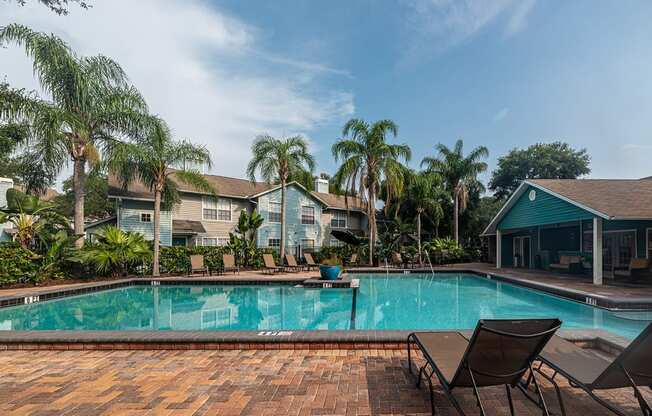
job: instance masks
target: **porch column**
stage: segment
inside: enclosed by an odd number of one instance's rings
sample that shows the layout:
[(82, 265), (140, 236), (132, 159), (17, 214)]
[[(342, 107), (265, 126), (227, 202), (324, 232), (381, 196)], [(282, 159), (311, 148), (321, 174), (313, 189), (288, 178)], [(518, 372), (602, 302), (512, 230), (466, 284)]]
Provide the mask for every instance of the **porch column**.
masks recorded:
[(502, 247), (501, 249), (502, 243), (502, 235), (501, 231), (497, 229), (496, 232), (496, 269), (500, 269), (502, 265)]
[(598, 285), (602, 285), (603, 281), (603, 256), (602, 250), (603, 244), (603, 233), (602, 229), (603, 223), (602, 218), (594, 217), (593, 222), (593, 284)]

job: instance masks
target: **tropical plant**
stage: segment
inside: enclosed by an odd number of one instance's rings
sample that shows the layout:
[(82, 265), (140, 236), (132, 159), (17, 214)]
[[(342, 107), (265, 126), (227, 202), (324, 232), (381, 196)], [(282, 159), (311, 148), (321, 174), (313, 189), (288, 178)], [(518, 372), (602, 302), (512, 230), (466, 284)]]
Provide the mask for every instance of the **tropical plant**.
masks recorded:
[[(75, 54), (64, 41), (55, 35), (36, 32), (25, 26), (17, 24), (11, 24), (0, 28), (0, 44), (13, 43), (23, 47), (26, 53), (33, 61), (33, 70), (42, 90), (50, 96), (49, 100), (41, 99), (35, 94), (17, 90), (2, 90), (0, 98), (0, 117), (29, 126), (31, 141), (29, 145), (51, 171), (59, 172), (70, 159), (73, 164), (73, 187), (75, 196), (74, 213), (74, 232), (79, 236), (84, 234), (84, 188), (87, 164), (98, 161), (101, 147), (124, 135), (128, 135), (138, 128), (147, 108), (144, 100), (138, 91), (127, 83), (127, 78), (123, 70), (116, 62), (105, 56), (80, 57)], [(83, 246), (83, 239), (79, 237), (76, 243), (78, 247)]]
[(477, 176), (481, 173), (487, 170), (487, 164), (481, 160), (488, 157), (488, 149), (483, 146), (476, 147), (465, 157), (463, 153), (463, 140), (458, 140), (452, 150), (443, 144), (439, 143), (436, 147), (438, 153), (437, 157), (426, 157), (421, 161), (421, 166), (426, 167), (428, 171), (438, 173), (444, 180), (453, 197), (454, 203), (454, 212), (453, 216), (454, 228), (454, 237), (455, 241), (459, 242), (459, 215), (466, 207), (469, 196), (469, 186), (479, 184)]
[(139, 265), (150, 259), (152, 251), (149, 244), (140, 233), (129, 232), (125, 232), (114, 226), (108, 226), (95, 235), (96, 242), (87, 246), (82, 252), (81, 257), (88, 263), (93, 264), (97, 272), (114, 276), (126, 275), (130, 266)]
[(247, 167), (247, 174), (252, 182), (256, 180), (256, 172), (259, 171), (262, 178), (269, 183), (276, 182), (280, 184), (281, 194), (281, 220), (280, 257), (283, 258), (285, 253), (286, 232), (285, 225), (286, 197), (286, 186), (290, 177), (302, 176), (302, 172), (310, 172), (314, 170), (315, 162), (313, 157), (308, 150), (308, 145), (304, 138), (299, 136), (278, 139), (265, 134), (257, 138), (252, 146), (252, 158)]
[(117, 176), (125, 188), (134, 181), (141, 181), (154, 195), (154, 234), (153, 243), (154, 250), (152, 272), (153, 276), (159, 276), (160, 222), (162, 202), (167, 209), (180, 200), (176, 180), (189, 185), (201, 192), (214, 194), (216, 191), (198, 170), (184, 168), (188, 165), (204, 165), (210, 167), (211, 163), (210, 155), (207, 149), (203, 146), (193, 144), (187, 141), (177, 141), (173, 139), (170, 130), (164, 121), (156, 117), (149, 117), (142, 134), (136, 136), (134, 143), (119, 143), (110, 148), (108, 155), (108, 162), (109, 170)]
[(376, 213), (375, 205), (382, 182), (389, 200), (398, 189), (402, 188), (404, 168), (401, 164), (401, 160), (409, 161), (412, 152), (407, 144), (387, 144), (387, 136), (390, 134), (396, 138), (398, 128), (392, 120), (381, 120), (370, 124), (360, 119), (351, 119), (345, 124), (342, 134), (343, 138), (337, 141), (332, 147), (332, 153), (336, 161), (343, 161), (334, 177), (334, 181), (337, 187), (345, 189), (345, 196), (355, 193), (366, 201), (369, 227), (369, 264), (373, 264), (374, 248), (377, 236)]
[(407, 198), (416, 211), (417, 250), (419, 263), (422, 264), (422, 217), (428, 217), (437, 229), (440, 221), (444, 215), (441, 201), (444, 199), (441, 180), (438, 174), (426, 172), (421, 172), (411, 175), (406, 194)]
[(67, 219), (58, 213), (55, 205), (40, 201), (38, 197), (27, 195), (14, 189), (10, 189), (7, 193), (7, 207), (0, 210), (0, 224), (5, 223), (11, 224), (15, 230), (12, 239), (25, 249), (32, 249), (37, 246), (48, 232), (52, 233), (58, 230), (65, 230), (68, 228)]
[(41, 262), (40, 271), (44, 276), (53, 277), (66, 277), (66, 272), (70, 270), (70, 266), (74, 263), (80, 264), (84, 261), (79, 255), (78, 250), (76, 250), (74, 244), (77, 238), (64, 230), (60, 230), (55, 233), (49, 235), (43, 239), (44, 247), (44, 253), (40, 256)]
[(244, 266), (250, 266), (255, 256), (257, 248), (255, 240), (256, 233), (264, 221), (263, 217), (254, 209), (250, 214), (242, 210), (234, 233), (229, 233), (229, 242), (227, 246), (236, 257), (237, 262)]

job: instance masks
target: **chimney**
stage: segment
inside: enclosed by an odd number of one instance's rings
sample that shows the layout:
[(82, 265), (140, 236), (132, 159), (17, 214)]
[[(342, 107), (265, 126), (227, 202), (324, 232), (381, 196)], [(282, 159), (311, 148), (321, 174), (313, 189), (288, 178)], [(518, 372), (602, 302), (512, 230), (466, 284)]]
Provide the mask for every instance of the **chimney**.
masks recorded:
[(316, 192), (323, 193), (329, 193), (329, 181), (325, 179), (319, 178), (315, 178), (314, 183), (314, 189)]

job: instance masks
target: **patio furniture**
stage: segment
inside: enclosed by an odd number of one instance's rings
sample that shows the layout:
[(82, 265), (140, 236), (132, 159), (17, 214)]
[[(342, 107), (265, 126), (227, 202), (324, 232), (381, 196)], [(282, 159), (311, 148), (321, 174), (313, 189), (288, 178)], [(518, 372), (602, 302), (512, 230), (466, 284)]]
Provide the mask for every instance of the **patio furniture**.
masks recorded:
[[(432, 378), (434, 374), (442, 386), (444, 392), (459, 413), (465, 415), (459, 403), (452, 393), (455, 388), (472, 388), (482, 415), (486, 415), (479, 391), (480, 387), (505, 385), (511, 413), (514, 414), (511, 389), (517, 387), (524, 390), (520, 383), (521, 378), (529, 369), (532, 374), (532, 363), (561, 324), (559, 319), (528, 319), (526, 320), (479, 320), (470, 340), (458, 332), (421, 332), (411, 333), (407, 338), (409, 370), (412, 374), (411, 344), (415, 344), (425, 358), (425, 364), (419, 368), (417, 386), (419, 386), (423, 377), (429, 383), (431, 408), (433, 416), (436, 411), (434, 404)], [(545, 414), (549, 414), (535, 376), (532, 376), (539, 398), (538, 404)]]
[(568, 273), (581, 273), (582, 268), (581, 261), (581, 257), (579, 256), (560, 255), (559, 259), (559, 263), (552, 263), (548, 266), (551, 270), (567, 272)]
[(314, 260), (311, 253), (304, 253), (304, 259), (306, 263), (306, 266), (307, 270), (314, 270), (319, 268), (319, 266)]
[(616, 279), (620, 278), (624, 278), (632, 280), (642, 279), (646, 279), (651, 277), (650, 266), (649, 260), (644, 258), (631, 258), (629, 265), (625, 268), (615, 268), (613, 274)]
[(352, 266), (354, 266), (358, 264), (358, 255), (357, 253), (353, 253), (350, 257), (347, 263), (347, 265)]
[(391, 262), (394, 267), (398, 267), (401, 268), (405, 265), (404, 264), (401, 254), (397, 252), (392, 252), (391, 257)]
[(201, 272), (204, 277), (209, 271), (207, 267), (204, 262), (204, 255), (190, 255), (190, 273), (191, 277), (195, 272)]
[(270, 254), (263, 254), (264, 267), (263, 272), (264, 273), (274, 274), (276, 273), (285, 271), (285, 268), (281, 266), (277, 266), (275, 263), (273, 256)]
[(234, 255), (230, 254), (223, 254), (223, 271), (226, 272), (232, 271), (234, 274), (239, 273), (239, 266), (236, 265), (235, 259)]
[(287, 266), (286, 269), (291, 272), (298, 272), (302, 270), (303, 270), (303, 266), (300, 266), (297, 262), (295, 256), (293, 255), (286, 254), (285, 257), (286, 262)]
[[(558, 374), (566, 378), (572, 387), (579, 388), (586, 392), (595, 401), (617, 415), (624, 416), (624, 412), (597, 396), (596, 391), (630, 387), (634, 390), (642, 415), (652, 415), (652, 409), (640, 392), (639, 387), (649, 387), (652, 391), (652, 360), (649, 356), (652, 352), (652, 324), (649, 324), (637, 338), (619, 355), (614, 360), (610, 360), (556, 336), (551, 339), (539, 356), (541, 363), (535, 370), (554, 385), (562, 414), (566, 414), (560, 390), (555, 378)], [(544, 364), (553, 370), (552, 377), (541, 370)]]

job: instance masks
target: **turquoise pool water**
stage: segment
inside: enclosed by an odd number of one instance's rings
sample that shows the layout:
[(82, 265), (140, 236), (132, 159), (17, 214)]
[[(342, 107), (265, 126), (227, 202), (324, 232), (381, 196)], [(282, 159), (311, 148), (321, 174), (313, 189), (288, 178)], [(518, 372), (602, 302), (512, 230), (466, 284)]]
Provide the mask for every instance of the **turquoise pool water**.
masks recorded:
[(136, 286), (9, 308), (0, 309), (0, 329), (8, 330), (257, 330), (374, 329), (378, 330), (449, 329), (466, 329), (474, 327), (479, 318), (497, 318), (560, 317), (565, 328), (593, 328), (604, 329), (629, 338), (635, 337), (652, 319), (652, 313), (617, 313), (566, 300), (532, 290), (471, 275), (376, 275), (356, 275), (360, 280), (360, 287), (354, 301), (352, 289), (308, 289), (284, 286)]

